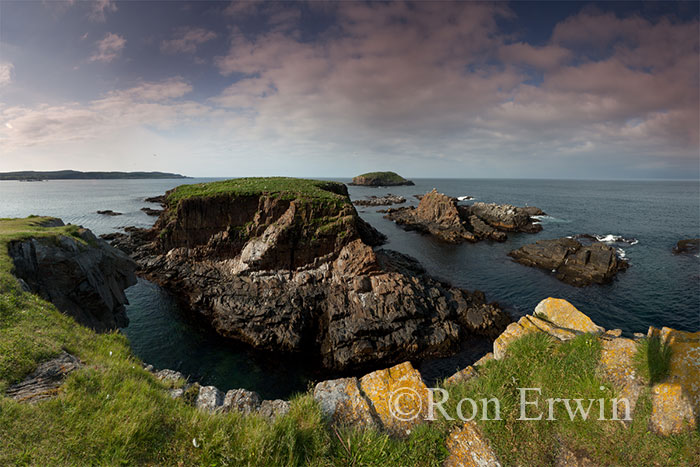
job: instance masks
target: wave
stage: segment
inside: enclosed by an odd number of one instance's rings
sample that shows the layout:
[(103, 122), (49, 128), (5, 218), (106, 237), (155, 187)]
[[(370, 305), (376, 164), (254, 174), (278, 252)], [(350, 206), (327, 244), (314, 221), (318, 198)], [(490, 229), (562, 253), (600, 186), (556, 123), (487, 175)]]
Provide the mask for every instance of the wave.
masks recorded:
[(456, 198), (458, 199), (456, 200), (461, 201), (474, 200), (475, 198), (471, 196), (460, 196)]
[(635, 245), (639, 243), (639, 240), (633, 237), (626, 237), (618, 235), (609, 234), (605, 235), (593, 235), (597, 240), (604, 243), (626, 243), (630, 245)]
[(570, 221), (563, 219), (562, 219), (547, 215), (533, 215), (535, 216), (530, 216), (532, 220), (533, 219), (537, 221), (537, 223), (569, 223)]

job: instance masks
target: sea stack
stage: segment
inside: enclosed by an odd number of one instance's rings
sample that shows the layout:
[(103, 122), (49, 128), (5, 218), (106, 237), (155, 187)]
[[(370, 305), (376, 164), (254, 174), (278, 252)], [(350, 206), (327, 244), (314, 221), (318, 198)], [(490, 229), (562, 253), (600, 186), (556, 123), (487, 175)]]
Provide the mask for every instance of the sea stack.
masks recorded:
[(467, 292), (430, 277), (415, 259), (392, 251), (373, 249), (383, 241), (383, 236), (359, 217), (342, 183), (284, 178), (250, 178), (179, 187), (167, 193), (166, 207), (153, 229), (117, 238), (114, 243), (131, 252), (141, 265), (141, 274), (178, 294), (196, 313), (210, 323), (219, 334), (266, 351), (305, 354), (314, 359), (325, 369), (341, 371), (451, 354), (474, 335), (496, 336), (509, 322), (508, 316), (497, 305), (486, 303), (483, 292)]

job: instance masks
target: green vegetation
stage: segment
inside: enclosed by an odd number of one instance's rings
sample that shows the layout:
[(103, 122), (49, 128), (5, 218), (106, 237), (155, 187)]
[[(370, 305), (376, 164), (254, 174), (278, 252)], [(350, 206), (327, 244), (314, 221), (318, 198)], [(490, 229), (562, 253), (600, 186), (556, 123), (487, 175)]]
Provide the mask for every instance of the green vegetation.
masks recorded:
[(167, 200), (170, 207), (174, 208), (180, 200), (195, 197), (211, 197), (220, 195), (243, 196), (250, 196), (264, 194), (290, 199), (304, 198), (321, 202), (331, 201), (342, 204), (349, 204), (350, 202), (346, 194), (346, 189), (342, 183), (326, 181), (281, 177), (255, 177), (228, 180), (201, 184), (181, 185), (169, 193)]
[(637, 371), (647, 380), (653, 384), (661, 381), (667, 377), (670, 370), (671, 348), (663, 343), (657, 335), (650, 338), (641, 339), (635, 361)]
[(409, 181), (394, 172), (388, 171), (383, 172), (372, 172), (363, 174), (358, 176), (353, 180), (363, 178), (363, 184), (378, 185), (394, 185), (407, 183)]
[(9, 172), (0, 173), (0, 180), (15, 180), (28, 181), (74, 179), (170, 179), (189, 178), (179, 174), (158, 172), (83, 172), (71, 170), (64, 170), (60, 171), (31, 171)]
[[(377, 431), (327, 428), (310, 392), (292, 398), (290, 413), (272, 423), (253, 415), (203, 413), (192, 407), (193, 393), (185, 401), (170, 399), (164, 384), (155, 380), (132, 354), (126, 338), (118, 332), (99, 334), (79, 325), (36, 296), (22, 292), (11, 273), (11, 263), (6, 246), (11, 239), (77, 234), (74, 226), (51, 228), (40, 227), (46, 218), (0, 220), (0, 436), (0, 465), (227, 465), (302, 466), (369, 465), (380, 466), (441, 466), (447, 455), (445, 439), (459, 421), (440, 420), (415, 428), (406, 440), (393, 439)], [(541, 387), (540, 408), (547, 397), (612, 398), (615, 393), (594, 374), (601, 347), (595, 338), (585, 335), (563, 344), (541, 334), (529, 335), (511, 345), (508, 359), (486, 363), (477, 379), (446, 387), (452, 396), (445, 409), (454, 415), (456, 402), (462, 398), (500, 397), (502, 421), (478, 422), (505, 465), (551, 465), (562, 441), (576, 452), (583, 452), (599, 465), (692, 465), (700, 456), (700, 437), (697, 433), (661, 438), (647, 432), (650, 405), (648, 391), (639, 399), (635, 421), (626, 429), (619, 422), (570, 420), (561, 405), (555, 410), (557, 421), (518, 421), (518, 387)], [(22, 379), (42, 361), (58, 354), (64, 349), (80, 358), (87, 366), (71, 374), (55, 399), (32, 405), (18, 403), (2, 395), (7, 386)], [(639, 362), (649, 361), (648, 344), (643, 344)]]

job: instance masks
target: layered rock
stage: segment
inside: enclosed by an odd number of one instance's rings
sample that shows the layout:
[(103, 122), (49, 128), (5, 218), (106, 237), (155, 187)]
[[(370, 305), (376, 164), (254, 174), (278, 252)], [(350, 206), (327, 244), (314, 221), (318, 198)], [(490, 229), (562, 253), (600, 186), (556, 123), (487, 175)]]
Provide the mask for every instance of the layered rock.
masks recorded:
[[(73, 317), (76, 321), (97, 331), (104, 331), (126, 326), (128, 322), (124, 306), (128, 301), (123, 290), (136, 283), (135, 269), (137, 265), (127, 255), (96, 237), (88, 229), (79, 229), (76, 237), (63, 235), (49, 238), (32, 238), (25, 240), (10, 242), (8, 252), (14, 263), (14, 274), (28, 290), (51, 302), (61, 311)], [(59, 219), (53, 226), (64, 225)]]
[(422, 196), (418, 208), (410, 207), (388, 210), (385, 217), (403, 226), (408, 230), (415, 230), (432, 235), (441, 240), (450, 243), (459, 243), (465, 241), (473, 242), (484, 239), (503, 241), (507, 239), (506, 231), (517, 232), (537, 233), (542, 229), (541, 225), (535, 222), (532, 217), (543, 211), (536, 208), (520, 208), (510, 205), (502, 205), (482, 203), (476, 203), (466, 206), (458, 205), (458, 200), (440, 193), (434, 190)]
[(601, 284), (608, 282), (620, 271), (627, 270), (628, 262), (620, 258), (614, 248), (601, 242), (595, 242), (588, 244), (584, 244), (572, 238), (565, 237), (560, 239), (543, 240), (522, 247), (509, 253), (512, 258), (519, 263), (555, 272), (557, 279), (574, 286), (586, 286), (594, 283)]
[(82, 367), (83, 365), (78, 358), (64, 351), (57, 357), (41, 363), (36, 370), (29, 375), (21, 382), (11, 386), (7, 390), (6, 395), (20, 402), (24, 402), (35, 403), (39, 401), (55, 397), (68, 374)]
[(138, 231), (114, 241), (138, 258), (142, 274), (178, 294), (223, 336), (245, 342), (256, 348), (277, 352), (303, 352), (319, 360), (322, 367), (335, 370), (347, 370), (416, 358), (443, 356), (455, 351), (472, 334), (495, 336), (510, 320), (496, 305), (487, 304), (483, 294), (454, 288), (429, 276), (414, 259), (395, 252), (371, 249), (381, 240), (381, 235), (358, 217), (342, 184), (319, 182), (325, 193), (309, 198), (291, 193), (271, 194), (265, 193), (225, 194), (181, 199), (176, 205), (170, 204), (151, 231)]
[(400, 186), (402, 185), (411, 186), (415, 184), (413, 182), (402, 177), (394, 172), (386, 171), (388, 172), (373, 172), (367, 173), (354, 177), (350, 185), (363, 186)]

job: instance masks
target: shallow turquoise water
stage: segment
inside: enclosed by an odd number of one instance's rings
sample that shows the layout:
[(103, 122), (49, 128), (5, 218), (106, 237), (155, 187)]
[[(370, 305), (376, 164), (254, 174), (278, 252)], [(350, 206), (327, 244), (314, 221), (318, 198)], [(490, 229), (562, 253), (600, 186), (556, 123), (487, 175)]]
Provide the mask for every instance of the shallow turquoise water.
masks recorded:
[[(540, 300), (549, 296), (566, 298), (605, 328), (621, 328), (625, 333), (645, 332), (649, 325), (664, 325), (691, 331), (700, 330), (700, 259), (695, 256), (673, 255), (670, 248), (681, 238), (700, 237), (700, 184), (696, 181), (623, 181), (467, 180), (414, 180), (417, 186), (382, 188), (350, 187), (351, 198), (390, 193), (406, 196), (409, 204), (418, 204), (413, 195), (427, 192), (433, 188), (452, 196), (470, 195), (480, 201), (539, 206), (550, 216), (542, 220), (544, 230), (536, 235), (510, 234), (506, 243), (483, 242), (478, 244), (446, 245), (414, 232), (406, 232), (383, 218), (376, 208), (359, 208), (361, 216), (390, 238), (385, 247), (417, 257), (432, 274), (465, 288), (483, 290), (489, 300), (497, 301), (515, 316), (529, 313)], [(213, 384), (222, 389), (242, 387), (258, 391), (265, 397), (283, 397), (306, 388), (310, 381), (321, 377), (297, 358), (284, 359), (259, 354), (221, 339), (176, 302), (168, 293), (151, 283), (142, 280), (128, 291), (130, 325), (124, 330), (136, 355), (157, 367), (177, 369), (205, 384)], [(158, 207), (143, 201), (145, 197), (158, 195), (182, 183), (196, 183), (213, 179), (184, 180), (117, 180), (26, 182), (0, 182), (0, 217), (22, 217), (32, 214), (50, 215), (90, 228), (97, 234), (107, 233), (129, 225), (147, 227), (155, 220), (139, 210), (143, 206)], [(578, 233), (611, 234), (639, 240), (635, 245), (620, 243), (615, 246), (623, 249), (632, 266), (608, 285), (577, 288), (558, 282), (551, 273), (513, 263), (506, 253), (526, 243)], [(481, 344), (455, 359), (431, 366), (448, 372), (457, 364), (466, 364), (486, 348)], [(104, 208), (122, 212), (123, 216), (111, 217), (95, 214)]]

